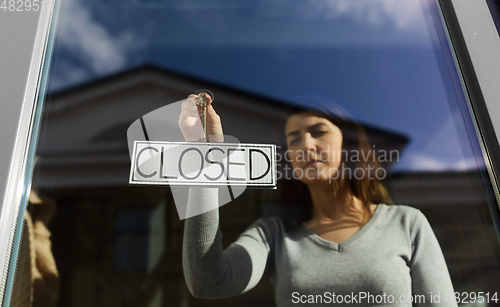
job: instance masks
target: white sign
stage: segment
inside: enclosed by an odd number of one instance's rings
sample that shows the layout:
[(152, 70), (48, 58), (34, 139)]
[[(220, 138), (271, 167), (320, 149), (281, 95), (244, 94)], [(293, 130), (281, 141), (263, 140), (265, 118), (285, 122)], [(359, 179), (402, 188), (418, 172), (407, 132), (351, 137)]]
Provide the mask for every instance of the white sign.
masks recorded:
[(276, 187), (276, 146), (267, 144), (210, 143), (198, 142), (170, 142), (148, 141), (134, 141), (129, 184), (146, 185), (171, 185), (194, 186), (225, 186)]

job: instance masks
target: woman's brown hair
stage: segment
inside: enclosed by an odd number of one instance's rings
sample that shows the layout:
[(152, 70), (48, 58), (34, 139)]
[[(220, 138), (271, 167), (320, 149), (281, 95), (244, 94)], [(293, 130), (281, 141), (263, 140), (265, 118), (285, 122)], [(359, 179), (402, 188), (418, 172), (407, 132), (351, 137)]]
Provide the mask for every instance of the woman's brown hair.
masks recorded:
[[(331, 103), (318, 103), (317, 100), (315, 106), (309, 110), (305, 110), (298, 113), (309, 113), (327, 119), (340, 129), (343, 136), (342, 151), (342, 157), (338, 177), (342, 180), (333, 180), (332, 184), (336, 185), (336, 191), (345, 184), (349, 184), (354, 196), (361, 200), (364, 205), (365, 210), (370, 217), (371, 212), (369, 207), (371, 203), (392, 205), (393, 203), (387, 191), (374, 173), (380, 168), (375, 152), (371, 147), (368, 141), (365, 130), (362, 125), (352, 119), (348, 119), (340, 109)], [(312, 217), (313, 206), (310, 193), (306, 185), (298, 180), (294, 179), (290, 180), (283, 180), (280, 184), (281, 198), (284, 205), (283, 219), (288, 227), (294, 228), (307, 221)], [(364, 176), (354, 176), (354, 172), (362, 168)], [(351, 159), (351, 154), (357, 151), (358, 159)], [(368, 174), (371, 168), (371, 175)]]

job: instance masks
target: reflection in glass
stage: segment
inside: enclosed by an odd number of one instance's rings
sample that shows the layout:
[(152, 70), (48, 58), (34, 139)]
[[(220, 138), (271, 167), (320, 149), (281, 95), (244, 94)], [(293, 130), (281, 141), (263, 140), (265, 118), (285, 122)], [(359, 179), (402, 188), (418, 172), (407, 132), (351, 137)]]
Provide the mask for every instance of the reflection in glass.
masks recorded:
[(52, 200), (40, 195), (34, 191), (30, 191), (28, 208), (24, 214), (23, 232), (19, 252), (17, 267), (11, 299), (11, 306), (47, 306), (45, 307), (57, 306), (60, 288), (59, 279), (59, 274), (51, 248), (51, 233), (48, 226), (54, 215), (56, 210), (56, 203)]
[[(398, 150), (398, 160), (381, 164), (388, 171), (384, 182), (395, 204), (403, 204), (420, 209), (428, 219), (440, 243), (456, 291), (493, 293), (500, 282), (500, 249), (490, 209), (495, 207), (479, 148), (455, 67), (447, 66), (451, 57), (435, 2), (414, 0), (401, 3), (387, 0), (302, 2), (265, 1), (230, 3), (224, 0), (182, 3), (68, 0), (63, 3), (58, 28), (38, 151), (40, 158), (34, 173), (34, 189), (57, 202), (57, 211), (47, 227), (52, 234), (52, 251), (60, 278), (59, 306), (235, 306), (274, 306), (274, 290), (267, 278), (251, 291), (227, 301), (198, 300), (187, 291), (181, 265), (183, 222), (178, 219), (170, 188), (128, 187), (129, 161), (126, 135), (127, 127), (140, 116), (170, 103), (184, 99), (201, 88), (209, 88), (217, 95), (217, 111), (223, 119), (224, 131), (245, 143), (268, 143), (278, 145), (283, 158), (286, 148), (283, 130), (286, 119), (294, 112), (330, 101), (339, 104), (349, 116), (363, 126), (370, 144), (378, 149)], [(288, 182), (282, 179), (278, 190), (247, 190), (232, 203), (220, 208), (220, 226), (224, 233), (223, 242), (226, 247), (258, 217), (280, 215), (289, 218), (302, 209), (297, 200), (280, 194)]]

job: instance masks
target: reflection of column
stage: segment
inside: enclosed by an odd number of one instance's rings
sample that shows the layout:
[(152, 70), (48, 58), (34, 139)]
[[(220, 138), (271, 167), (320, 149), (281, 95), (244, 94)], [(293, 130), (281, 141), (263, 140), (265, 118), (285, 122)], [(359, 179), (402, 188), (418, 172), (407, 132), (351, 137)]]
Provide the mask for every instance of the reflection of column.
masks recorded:
[(166, 232), (165, 228), (166, 220), (165, 222), (166, 210), (166, 200), (162, 199), (159, 204), (154, 210), (151, 215), (149, 219), (149, 227), (148, 250), (147, 271), (150, 275), (158, 265), (165, 251), (165, 236)]
[(36, 193), (32, 191), (29, 197), (29, 202), (33, 207), (32, 212), (26, 211), (24, 215), (24, 223), (15, 279), (11, 299), (11, 306), (27, 307), (36, 306), (45, 307), (56, 306), (59, 298), (59, 275), (51, 248), (51, 233), (47, 227), (47, 225), (54, 215), (56, 205), (54, 201), (40, 197)]
[(182, 299), (180, 305), (180, 307), (189, 307), (190, 298), (193, 296), (188, 292), (188, 291), (187, 287), (183, 287), (182, 294)]
[(158, 287), (154, 294), (154, 295), (151, 301), (148, 306), (149, 307), (160, 307), (162, 306), (163, 296), (163, 291), (162, 287)]

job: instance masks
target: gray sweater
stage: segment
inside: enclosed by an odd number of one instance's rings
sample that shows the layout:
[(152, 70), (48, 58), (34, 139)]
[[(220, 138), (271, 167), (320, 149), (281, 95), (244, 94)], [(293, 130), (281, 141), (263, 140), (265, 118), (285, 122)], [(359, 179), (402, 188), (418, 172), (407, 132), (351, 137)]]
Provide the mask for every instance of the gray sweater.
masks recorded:
[[(185, 220), (183, 247), (183, 269), (188, 288), (194, 296), (202, 298), (228, 298), (250, 290), (259, 282), (266, 271), (275, 286), (275, 301), (277, 306), (393, 306), (455, 306), (453, 288), (444, 258), (438, 242), (426, 218), (419, 210), (405, 206), (389, 206), (380, 203), (374, 214), (367, 224), (351, 237), (339, 244), (324, 239), (314, 233), (304, 223), (297, 230), (287, 231), (278, 217), (260, 218), (245, 230), (238, 239), (224, 250), (222, 245), (218, 209)], [(217, 189), (203, 188), (192, 188), (189, 195), (188, 206), (212, 207), (217, 201)]]

